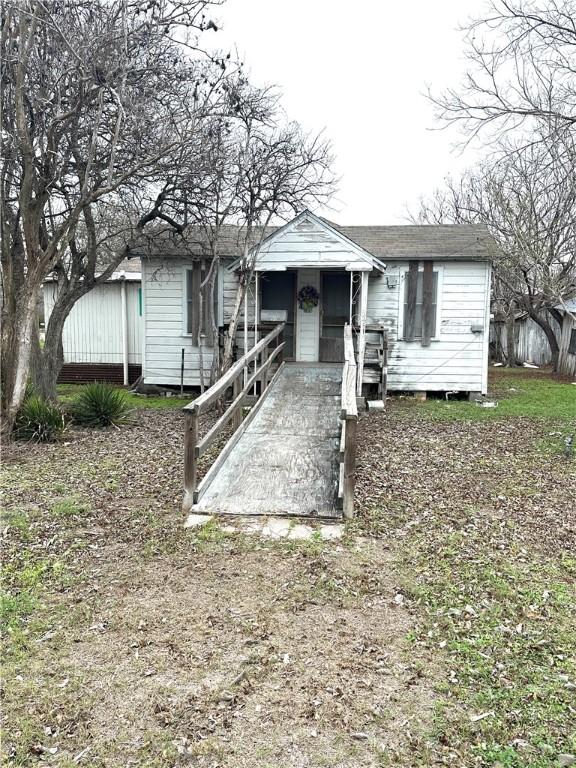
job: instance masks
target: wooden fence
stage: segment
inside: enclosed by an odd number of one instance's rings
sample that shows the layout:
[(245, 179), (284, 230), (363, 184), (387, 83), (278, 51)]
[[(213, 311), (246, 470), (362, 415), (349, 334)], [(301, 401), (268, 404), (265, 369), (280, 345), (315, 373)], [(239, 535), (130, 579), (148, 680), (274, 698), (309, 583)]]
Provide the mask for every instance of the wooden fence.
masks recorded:
[(341, 426), (340, 449), (340, 475), (338, 495), (341, 501), (345, 517), (352, 517), (354, 512), (354, 495), (356, 460), (356, 440), (358, 415), (356, 395), (357, 372), (351, 326), (346, 325), (344, 329), (344, 348), (345, 360), (343, 368), (341, 396)]
[[(282, 357), (285, 342), (281, 338), (285, 325), (281, 323), (244, 355), (211, 387), (184, 408), (186, 416), (184, 456), (184, 481), (185, 495), (182, 509), (187, 513), (201, 497), (241, 434), (247, 422), (242, 420), (242, 408), (249, 393), (260, 381), (259, 399), (253, 407), (251, 414), (255, 413), (270, 383), (271, 364), (275, 361), (280, 364), (275, 377), (283, 365)], [(232, 419), (235, 432), (199, 484), (197, 477), (198, 460), (205, 452)], [(223, 397), (232, 387), (232, 401), (223, 413), (203, 437), (199, 438), (198, 428), (199, 417)], [(254, 363), (254, 371), (250, 372), (250, 365)]]

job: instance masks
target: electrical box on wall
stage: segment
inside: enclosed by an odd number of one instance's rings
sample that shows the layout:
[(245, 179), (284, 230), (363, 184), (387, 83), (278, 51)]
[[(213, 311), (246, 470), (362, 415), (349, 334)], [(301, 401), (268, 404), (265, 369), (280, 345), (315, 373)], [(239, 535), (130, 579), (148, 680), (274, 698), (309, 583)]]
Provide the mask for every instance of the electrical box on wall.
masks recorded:
[(484, 329), (484, 325), (480, 323), (472, 323), (470, 327), (471, 332), (476, 334), (483, 333)]

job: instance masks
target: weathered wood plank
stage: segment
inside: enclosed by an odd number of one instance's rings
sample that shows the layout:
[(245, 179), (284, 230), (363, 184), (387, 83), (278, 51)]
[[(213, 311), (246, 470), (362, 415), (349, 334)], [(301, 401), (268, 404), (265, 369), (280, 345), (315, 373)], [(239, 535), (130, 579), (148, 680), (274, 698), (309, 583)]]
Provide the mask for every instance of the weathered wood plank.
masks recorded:
[[(224, 465), (228, 457), (237, 443), (238, 443), (248, 427), (257, 414), (266, 397), (265, 393), (255, 404), (248, 415), (243, 421), (238, 430), (234, 433), (226, 444), (217, 458), (199, 484), (194, 494), (194, 503), (198, 503)], [(271, 385), (275, 378), (281, 374), (284, 364), (282, 363), (272, 380)]]
[(418, 268), (419, 264), (418, 261), (410, 261), (409, 268), (406, 278), (406, 305), (404, 321), (404, 337), (406, 341), (413, 341), (415, 336), (416, 309), (417, 303)]
[(423, 347), (430, 346), (432, 336), (435, 336), (434, 319), (434, 282), (433, 261), (429, 260), (425, 260), (423, 264), (422, 324), (422, 334), (421, 343)]
[(188, 512), (194, 503), (197, 478), (197, 461), (195, 452), (198, 436), (198, 414), (194, 411), (186, 413), (185, 432), (184, 463), (184, 481), (185, 497), (183, 503), (183, 508), (184, 512)]
[(343, 504), (344, 516), (348, 518), (352, 518), (354, 511), (354, 491), (355, 487), (356, 453), (357, 417), (351, 416), (346, 419), (347, 423), (346, 427), (345, 444), (344, 469), (344, 485)]
[(224, 514), (280, 514), (304, 516), (338, 517), (339, 431), (338, 417), (340, 408), (339, 390), (341, 366), (288, 364), (276, 374), (262, 405), (254, 416), (250, 415), (241, 429), (242, 435), (199, 499), (198, 510)]

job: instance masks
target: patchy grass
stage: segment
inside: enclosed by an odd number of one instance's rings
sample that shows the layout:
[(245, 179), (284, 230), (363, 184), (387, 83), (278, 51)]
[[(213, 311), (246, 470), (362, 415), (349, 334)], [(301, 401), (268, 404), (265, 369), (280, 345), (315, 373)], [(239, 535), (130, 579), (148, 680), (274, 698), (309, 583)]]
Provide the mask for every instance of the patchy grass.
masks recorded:
[(492, 369), (490, 373), (490, 389), (489, 398), (494, 400), (499, 404), (494, 408), (484, 408), (473, 402), (449, 400), (427, 400), (424, 404), (410, 400), (410, 407), (418, 409), (418, 415), (434, 420), (497, 421), (523, 417), (563, 423), (569, 426), (576, 426), (576, 385), (529, 373), (524, 369)]
[[(431, 416), (441, 404), (392, 401), (388, 414), (362, 420), (359, 491), (362, 513), (354, 527), (385, 538), (398, 556), (398, 576), (407, 602), (418, 616), (411, 636), (413, 657), (432, 656), (442, 671), (435, 685), (436, 702), (433, 726), (416, 750), (387, 757), (387, 764), (493, 766), (497, 768), (555, 768), (561, 754), (576, 754), (574, 695), (576, 688), (576, 559), (576, 460), (566, 459), (559, 449), (543, 452), (541, 447), (564, 414), (573, 419), (576, 411), (565, 410), (570, 386), (523, 373), (514, 380), (523, 391), (511, 405), (508, 417), (466, 418), (465, 413), (476, 414), (467, 403), (457, 403), (439, 419)], [(545, 418), (544, 401), (551, 404), (549, 418)], [(498, 385), (509, 380), (498, 375)]]
[(176, 409), (139, 409), (133, 424), (112, 430), (73, 429), (63, 444), (6, 447), (2, 481), (5, 497), (3, 525), (4, 763), (15, 766), (184, 768), (302, 766), (352, 768), (453, 766), (457, 768), (558, 768), (558, 755), (576, 751), (574, 740), (576, 488), (574, 464), (551, 445), (566, 428), (561, 405), (547, 415), (533, 415), (537, 397), (563, 401), (563, 385), (524, 375), (515, 377), (515, 413), (466, 418), (458, 409), (437, 419), (432, 412), (443, 403), (414, 403), (394, 398), (386, 414), (368, 413), (360, 420), (356, 519), (348, 527), (344, 541), (273, 541), (223, 532), (216, 522), (184, 531), (180, 512), (183, 418)]
[[(162, 396), (149, 396), (139, 395), (131, 393), (123, 387), (116, 387), (116, 389), (124, 394), (127, 406), (131, 409), (177, 409), (182, 408), (190, 402), (194, 397), (188, 394), (183, 397), (177, 396), (166, 397)], [(68, 404), (72, 401), (82, 392), (84, 385), (74, 384), (61, 384), (57, 386), (59, 400), (63, 405)]]
[(8, 446), (1, 480), (9, 500), (4, 530), (5, 578), (4, 689), (5, 737), (2, 746), (4, 761), (15, 766), (52, 765), (61, 768), (82, 764), (99, 768), (130, 764), (158, 768), (250, 765), (256, 768), (305, 763), (346, 768), (379, 764), (382, 752), (412, 743), (431, 724), (433, 667), (416, 671), (410, 658), (409, 632), (415, 628), (409, 609), (393, 600), (398, 588), (391, 554), (385, 542), (325, 542), (316, 537), (308, 541), (264, 541), (255, 536), (226, 534), (214, 523), (186, 532), (180, 511), (183, 416), (177, 410), (138, 410), (133, 424), (112, 430), (71, 429), (68, 441), (50, 446)]

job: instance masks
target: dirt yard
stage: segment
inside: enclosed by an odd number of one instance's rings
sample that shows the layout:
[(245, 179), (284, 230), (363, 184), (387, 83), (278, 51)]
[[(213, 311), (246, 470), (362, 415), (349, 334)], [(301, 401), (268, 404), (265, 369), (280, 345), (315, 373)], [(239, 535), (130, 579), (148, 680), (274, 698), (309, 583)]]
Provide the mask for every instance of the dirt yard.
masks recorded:
[(217, 524), (184, 531), (180, 514), (182, 418), (178, 410), (139, 409), (133, 425), (110, 431), (72, 430), (61, 445), (5, 447), (3, 474), (4, 763), (16, 766), (103, 766), (261, 768), (404, 766), (559, 766), (576, 752), (574, 577), (576, 573), (576, 460), (562, 456), (563, 438), (575, 429), (576, 387), (535, 376), (500, 376), (495, 385), (502, 404), (492, 413), (466, 403), (391, 401), (387, 412), (362, 417), (357, 495), (358, 514), (341, 541), (275, 541), (222, 532)]

